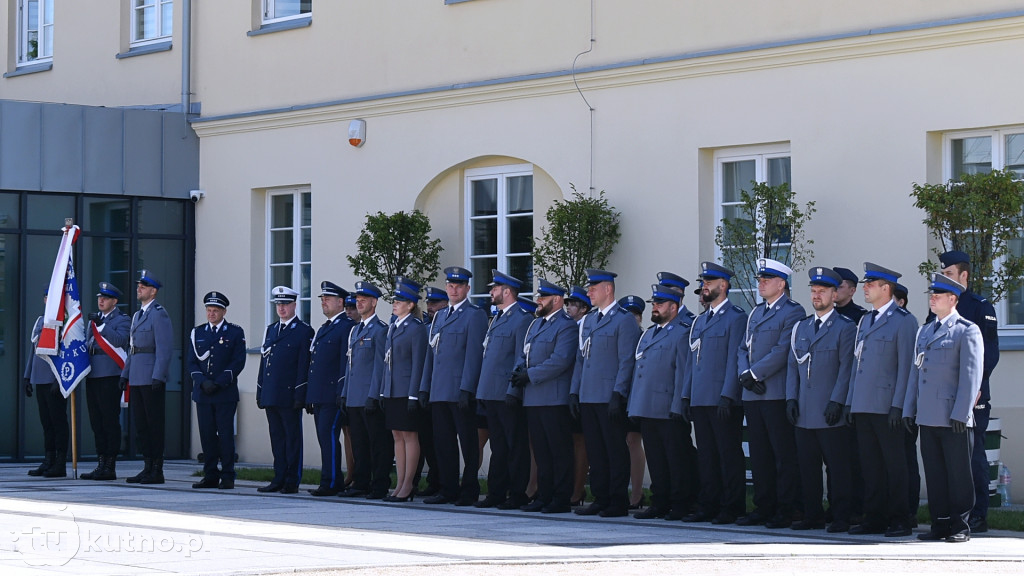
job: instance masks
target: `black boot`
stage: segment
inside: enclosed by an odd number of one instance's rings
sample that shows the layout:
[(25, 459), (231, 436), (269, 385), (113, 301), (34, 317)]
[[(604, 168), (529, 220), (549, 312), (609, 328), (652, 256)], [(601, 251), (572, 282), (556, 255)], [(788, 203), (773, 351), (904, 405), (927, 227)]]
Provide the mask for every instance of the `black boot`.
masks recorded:
[(149, 474), (143, 477), (140, 481), (141, 484), (163, 484), (165, 481), (162, 469), (163, 463), (163, 458), (153, 459), (152, 469)]
[(28, 475), (33, 476), (42, 476), (46, 471), (52, 465), (55, 458), (55, 452), (51, 451), (47, 451), (45, 454), (44, 460), (36, 469), (28, 470)]
[(143, 478), (147, 477), (150, 473), (152, 469), (153, 463), (153, 459), (146, 458), (144, 461), (144, 466), (143, 470), (136, 475), (128, 478), (126, 480), (127, 483), (140, 483)]
[(103, 469), (98, 473), (93, 476), (92, 480), (116, 480), (116, 470), (115, 472), (116, 455), (103, 456)]
[(44, 477), (48, 478), (67, 477), (67, 470), (66, 466), (67, 454), (66, 452), (56, 452), (53, 463), (43, 474)]
[(105, 456), (99, 455), (97, 464), (96, 468), (89, 472), (83, 473), (80, 477), (87, 480), (94, 480), (98, 474), (101, 474), (104, 468), (105, 464)]

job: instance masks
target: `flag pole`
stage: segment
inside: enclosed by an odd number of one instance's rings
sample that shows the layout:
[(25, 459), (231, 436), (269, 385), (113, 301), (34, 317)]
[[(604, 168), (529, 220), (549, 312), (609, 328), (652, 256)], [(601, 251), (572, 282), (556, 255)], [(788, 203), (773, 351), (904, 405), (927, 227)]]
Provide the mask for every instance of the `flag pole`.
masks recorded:
[[(77, 410), (76, 393), (77, 386), (71, 390), (70, 396), (71, 428), (72, 458), (72, 463), (73, 479), (78, 479), (77, 470), (78, 449), (77, 436), (77, 423), (76, 414)], [(72, 218), (65, 218), (65, 226), (70, 231), (74, 223)]]

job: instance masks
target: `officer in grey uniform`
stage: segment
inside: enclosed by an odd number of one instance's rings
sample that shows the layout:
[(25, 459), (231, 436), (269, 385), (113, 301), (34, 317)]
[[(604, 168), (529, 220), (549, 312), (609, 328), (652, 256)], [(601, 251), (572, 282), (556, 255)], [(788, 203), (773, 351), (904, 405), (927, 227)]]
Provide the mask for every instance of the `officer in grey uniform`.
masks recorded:
[[(416, 495), (426, 497), (433, 496), (440, 492), (438, 468), (433, 437), (433, 422), (430, 409), (422, 409), (417, 412), (416, 422), (420, 447), (420, 456), (416, 474), (417, 478), (421, 476), (425, 464), (428, 468), (426, 479), (426, 487), (421, 490), (416, 490)], [(430, 326), (437, 312), (445, 310), (449, 302), (447, 292), (443, 289), (427, 285), (424, 289), (425, 297), (424, 325)], [(418, 379), (410, 390), (410, 396), (419, 399), (418, 392), (420, 383)], [(423, 369), (419, 371), (421, 378)]]
[(122, 393), (118, 384), (126, 358), (131, 321), (129, 317), (118, 309), (117, 305), (122, 293), (118, 288), (107, 282), (100, 282), (97, 297), (99, 311), (89, 315), (90, 322), (87, 328), (87, 345), (90, 355), (91, 369), (86, 382), (86, 398), (98, 459), (97, 468), (81, 475), (82, 479), (101, 480), (116, 480), (116, 460), (121, 444), (120, 403)]
[(791, 331), (791, 352), (788, 358), (786, 389), (786, 409), (789, 420), (794, 426), (805, 517), (792, 525), (793, 530), (825, 529), (825, 514), (823, 507), (822, 464), (828, 464), (830, 482), (829, 495), (833, 520), (827, 527), (828, 532), (846, 532), (850, 527), (852, 484), (852, 459), (848, 453), (854, 434), (842, 418), (843, 407), (847, 396), (852, 367), (856, 325), (852, 320), (838, 312), (834, 305), (836, 294), (843, 277), (828, 267), (812, 267), (809, 271), (813, 314), (797, 323)]
[(680, 323), (678, 313), (683, 293), (678, 287), (666, 284), (652, 285), (651, 320), (654, 324), (643, 333), (636, 346), (633, 378), (627, 408), (628, 417), (639, 421), (651, 479), (652, 500), (650, 506), (633, 514), (636, 519), (665, 518), (671, 520), (681, 520), (690, 510), (695, 501), (697, 486), (692, 473), (696, 471), (696, 453), (689, 438), (690, 426), (682, 417), (682, 387), (689, 364), (690, 351), (687, 339), (693, 319), (684, 317)]
[(519, 306), (517, 300), (523, 284), (520, 280), (497, 270), (492, 270), (492, 281), (489, 285), (491, 302), (499, 309), (490, 322), (484, 341), (480, 379), (477, 391), (477, 399), (484, 404), (491, 447), (491, 456), (488, 472), (488, 496), (475, 505), (480, 508), (502, 506), (506, 509), (516, 509), (527, 503), (526, 490), (530, 474), (530, 453), (526, 416), (518, 397), (509, 395), (509, 384), (513, 369), (521, 353), (527, 329), (533, 317)]
[(547, 513), (569, 513), (573, 486), (573, 446), (569, 396), (577, 350), (578, 329), (575, 321), (563, 310), (565, 289), (541, 278), (536, 293), (537, 304), (536, 317), (529, 325), (516, 369), (513, 373), (511, 394), (521, 396), (526, 413), (530, 439), (537, 466), (537, 493), (534, 501), (521, 507), (523, 511)]
[(762, 258), (758, 262), (758, 290), (763, 302), (752, 310), (747, 319), (745, 334), (738, 353), (739, 384), (743, 387), (742, 398), (747, 424), (752, 475), (754, 487), (754, 510), (748, 515), (737, 520), (736, 524), (746, 526), (763, 524), (772, 529), (790, 527), (799, 497), (799, 473), (794, 432), (786, 414), (786, 379), (792, 327), (806, 315), (803, 307), (785, 295), (792, 268), (773, 259)]
[(234, 420), (239, 399), (237, 379), (245, 364), (246, 354), (245, 334), (241, 327), (225, 320), (229, 299), (222, 292), (212, 291), (204, 296), (207, 322), (197, 326), (191, 332), (187, 367), (192, 383), (192, 399), (195, 403), (201, 444), (204, 456), (204, 478), (191, 486), (197, 489), (210, 488), (233, 489), (235, 477), (234, 466), (235, 447), (234, 436)]
[(305, 406), (311, 342), (314, 333), (312, 328), (294, 314), (299, 293), (286, 285), (272, 288), (271, 297), (278, 320), (266, 327), (261, 349), (261, 363), (257, 381), (256, 402), (258, 408), (265, 410), (274, 462), (274, 477), (269, 484), (256, 488), (259, 493), (279, 492), (287, 494), (297, 493), (302, 473), (302, 410)]
[(744, 333), (746, 313), (727, 299), (733, 271), (712, 262), (701, 262), (700, 276), (702, 280), (701, 297), (709, 309), (695, 318), (688, 339), (691, 352), (691, 368), (685, 375), (682, 393), (682, 415), (693, 424), (696, 438), (701, 487), (698, 496), (697, 511), (683, 518), (687, 522), (711, 522), (717, 524), (729, 524), (745, 514), (745, 470), (742, 443), (743, 412), (737, 366), (737, 355)]
[(167, 312), (155, 299), (162, 284), (149, 270), (142, 270), (136, 285), (136, 294), (141, 306), (132, 319), (129, 338), (130, 344), (129, 353), (119, 382), (123, 391), (129, 385), (130, 404), (141, 451), (144, 457), (144, 469), (138, 474), (126, 479), (127, 483), (164, 484), (164, 477), (162, 468), (165, 440), (165, 408), (166, 384), (169, 377), (170, 360), (174, 349), (171, 320)]
[[(458, 506), (470, 506), (478, 501), (480, 489), (478, 476), (479, 464), (479, 452), (475, 410), (475, 395), (480, 374), (484, 339), (487, 327), (487, 313), (468, 300), (472, 272), (460, 267), (447, 267), (445, 271), (449, 306), (435, 314), (428, 331), (428, 344), (419, 396), (422, 406), (430, 405), (441, 492), (424, 500), (426, 504), (453, 503)], [(464, 467), (460, 483), (458, 470), (460, 448)]]
[(984, 344), (981, 331), (977, 325), (961, 317), (957, 310), (958, 300), (966, 290), (965, 286), (941, 274), (933, 273), (930, 280), (929, 308), (937, 319), (921, 327), (917, 334), (913, 367), (911, 371), (903, 414), (908, 428), (916, 424), (920, 430), (921, 446), (932, 526), (930, 532), (917, 536), (922, 540), (943, 540), (953, 543), (970, 540), (969, 516), (974, 504), (974, 490), (971, 472), (972, 431), (975, 401), (980, 391), (984, 368)]
[(850, 534), (884, 534), (888, 537), (909, 536), (908, 476), (902, 416), (908, 381), (914, 358), (913, 351), (917, 328), (916, 318), (906, 310), (897, 306), (892, 295), (899, 273), (870, 262), (864, 262), (864, 300), (874, 308), (859, 321), (855, 349), (855, 359), (844, 413), (849, 424), (855, 425), (865, 486), (863, 523), (851, 527)]
[[(66, 465), (69, 435), (69, 428), (67, 416), (67, 401), (60, 389), (60, 385), (49, 364), (34, 353), (43, 328), (43, 316), (36, 319), (31, 335), (30, 356), (27, 362), (24, 376), (26, 397), (32, 397), (34, 388), (38, 404), (40, 420), (43, 431), (45, 457), (40, 466), (28, 472), (29, 476), (58, 477), (67, 477)], [(44, 292), (44, 307), (46, 300), (46, 292)]]

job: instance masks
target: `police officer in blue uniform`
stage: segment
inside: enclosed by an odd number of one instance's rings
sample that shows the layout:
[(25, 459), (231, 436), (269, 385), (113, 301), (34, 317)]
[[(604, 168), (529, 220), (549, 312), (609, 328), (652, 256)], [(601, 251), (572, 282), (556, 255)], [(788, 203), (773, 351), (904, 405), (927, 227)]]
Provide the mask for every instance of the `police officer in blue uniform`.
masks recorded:
[[(421, 476), (425, 464), (428, 468), (426, 479), (426, 486), (421, 490), (416, 490), (416, 495), (428, 497), (438, 494), (440, 490), (438, 468), (433, 437), (433, 421), (430, 409), (422, 409), (418, 411), (416, 420), (420, 447), (420, 457), (416, 474), (417, 479)], [(424, 325), (429, 326), (437, 312), (445, 310), (449, 301), (447, 292), (443, 289), (427, 285), (424, 289), (425, 295), (425, 302)], [(419, 380), (413, 385), (416, 392), (411, 395), (418, 397)]]
[[(30, 356), (27, 362), (24, 376), (26, 397), (32, 397), (34, 388), (38, 404), (40, 420), (43, 431), (45, 456), (40, 466), (28, 472), (29, 476), (58, 477), (67, 477), (66, 465), (69, 435), (69, 428), (67, 416), (67, 401), (60, 390), (60, 385), (48, 363), (35, 354), (38, 341), (42, 332), (44, 321), (41, 315), (36, 321), (31, 334)], [(44, 290), (44, 307), (47, 296)]]
[[(990, 376), (999, 360), (998, 324), (993, 304), (973, 291), (965, 290), (958, 299), (957, 312), (961, 317), (977, 325), (981, 331), (984, 344), (984, 366), (980, 394), (974, 409), (974, 446), (972, 452), (972, 473), (974, 481), (975, 501), (969, 520), (971, 532), (976, 534), (987, 532), (987, 521), (990, 472), (985, 446), (985, 438), (991, 413)], [(964, 252), (955, 250), (943, 253), (939, 257), (942, 274), (965, 286), (969, 286), (971, 267), (970, 257)], [(933, 314), (929, 314), (928, 321), (934, 320)]]
[(702, 280), (701, 297), (708, 310), (695, 318), (688, 339), (691, 352), (691, 366), (684, 378), (682, 394), (682, 415), (693, 423), (696, 438), (701, 487), (698, 496), (697, 511), (683, 518), (687, 522), (711, 522), (717, 524), (729, 524), (745, 514), (745, 470), (742, 443), (743, 413), (737, 367), (738, 351), (744, 335), (746, 313), (727, 299), (733, 271), (713, 262), (701, 262), (700, 276)]
[(652, 285), (651, 310), (650, 317), (653, 325), (644, 332), (636, 347), (633, 380), (627, 406), (628, 417), (639, 421), (651, 479), (652, 500), (649, 507), (636, 513), (634, 517), (640, 519), (665, 518), (671, 520), (680, 520), (689, 513), (696, 497), (697, 485), (693, 474), (696, 470), (696, 453), (689, 438), (690, 427), (681, 416), (681, 395), (685, 373), (689, 368), (690, 351), (687, 339), (692, 319), (685, 317), (679, 322), (678, 312), (684, 292), (676, 286), (665, 284)]
[[(428, 345), (419, 396), (422, 407), (429, 405), (433, 421), (434, 441), (439, 472), (440, 493), (423, 501), (428, 504), (453, 503), (458, 506), (474, 505), (478, 500), (480, 488), (478, 479), (479, 453), (475, 411), (475, 395), (480, 374), (484, 339), (487, 327), (487, 313), (467, 299), (470, 289), (471, 272), (461, 267), (447, 267), (445, 271), (449, 306), (435, 314), (428, 333)], [(458, 472), (460, 447), (464, 466), (461, 483)]]
[(118, 384), (127, 352), (131, 319), (116, 307), (122, 294), (118, 288), (108, 282), (100, 282), (97, 297), (98, 311), (89, 315), (90, 322), (87, 328), (87, 346), (90, 356), (91, 369), (86, 381), (86, 398), (98, 459), (97, 468), (81, 475), (82, 479), (101, 480), (116, 480), (116, 460), (121, 444), (120, 403), (122, 393)]
[(739, 384), (743, 387), (742, 398), (747, 423), (752, 475), (754, 486), (754, 511), (735, 522), (745, 526), (762, 524), (771, 529), (790, 527), (799, 497), (799, 474), (794, 433), (786, 414), (786, 379), (792, 327), (806, 315), (803, 307), (785, 295), (792, 269), (773, 259), (761, 258), (758, 263), (758, 292), (763, 301), (751, 311), (747, 319), (745, 334), (738, 353)]
[(850, 534), (884, 534), (888, 537), (910, 536), (906, 450), (902, 417), (908, 379), (913, 362), (913, 351), (917, 328), (916, 318), (906, 310), (897, 306), (891, 294), (901, 274), (870, 262), (864, 262), (864, 300), (874, 308), (859, 321), (855, 347), (855, 361), (844, 411), (848, 422), (855, 425), (865, 486), (864, 507), (865, 521), (850, 528)]
[(522, 350), (512, 377), (510, 395), (521, 397), (526, 414), (530, 439), (537, 467), (537, 492), (534, 501), (521, 507), (522, 511), (554, 514), (569, 512), (573, 486), (573, 446), (569, 395), (577, 351), (578, 329), (576, 322), (563, 310), (565, 289), (541, 278), (536, 293), (537, 307), (534, 320), (528, 326)]
[(786, 389), (786, 409), (789, 420), (794, 425), (803, 500), (804, 518), (792, 525), (793, 530), (824, 529), (826, 517), (823, 508), (822, 463), (828, 464), (830, 507), (833, 519), (827, 528), (828, 532), (846, 532), (850, 526), (852, 492), (852, 460), (849, 451), (854, 434), (842, 418), (842, 410), (847, 396), (852, 367), (856, 324), (838, 311), (834, 304), (836, 295), (843, 278), (835, 271), (826, 267), (812, 267), (809, 271), (813, 314), (797, 323), (790, 332), (791, 347), (788, 359)]
[(390, 488), (390, 473), (394, 456), (393, 440), (385, 425), (384, 416), (379, 395), (380, 380), (383, 376), (388, 326), (376, 314), (376, 304), (382, 293), (378, 287), (367, 281), (360, 281), (355, 284), (355, 294), (360, 319), (350, 332), (347, 344), (348, 367), (342, 393), (341, 405), (347, 411), (354, 458), (353, 485), (339, 494), (344, 497), (364, 496), (368, 499), (384, 499)]
[(122, 391), (129, 385), (130, 404), (141, 451), (144, 457), (144, 469), (138, 474), (126, 479), (127, 483), (164, 484), (163, 457), (165, 441), (165, 410), (166, 384), (170, 374), (170, 361), (174, 348), (171, 320), (166, 310), (155, 300), (162, 283), (148, 270), (142, 270), (136, 285), (136, 295), (141, 307), (133, 316), (129, 336), (129, 353), (119, 381)]
[(635, 347), (640, 336), (640, 329), (632, 315), (621, 311), (615, 298), (614, 289), (615, 273), (598, 269), (586, 269), (588, 296), (595, 307), (580, 324), (579, 345), (570, 394), (570, 406), (578, 406), (590, 467), (591, 489), (595, 498), (591, 505), (575, 510), (578, 515), (600, 515), (604, 517), (619, 517), (628, 515), (629, 499), (626, 491), (630, 476), (630, 461), (626, 438), (626, 402), (633, 377)]
[(970, 473), (974, 408), (981, 386), (984, 369), (984, 344), (981, 331), (977, 325), (961, 317), (957, 310), (958, 299), (965, 294), (966, 287), (955, 280), (933, 272), (930, 283), (929, 308), (936, 319), (922, 326), (917, 334), (914, 359), (903, 414), (908, 428), (917, 425), (921, 435), (921, 451), (928, 491), (928, 503), (932, 522), (931, 531), (917, 537), (922, 540), (944, 540), (953, 544), (970, 540), (969, 516), (974, 504), (974, 488)]
[(271, 300), (274, 304), (278, 320), (266, 327), (261, 347), (261, 363), (257, 379), (256, 402), (258, 408), (265, 410), (274, 462), (274, 477), (269, 484), (256, 488), (261, 493), (278, 492), (289, 494), (297, 493), (302, 473), (302, 410), (306, 404), (307, 382), (309, 372), (310, 344), (315, 331), (295, 315), (299, 293), (288, 286), (275, 286), (271, 292)]
[(188, 362), (187, 366), (192, 384), (192, 398), (196, 406), (201, 445), (204, 455), (204, 479), (191, 485), (196, 489), (210, 488), (233, 489), (235, 477), (234, 466), (235, 445), (234, 438), (234, 419), (239, 399), (237, 379), (245, 364), (246, 349), (244, 332), (241, 327), (225, 320), (229, 299), (222, 292), (212, 291), (204, 296), (207, 322), (197, 326), (191, 332)]
[(638, 326), (642, 327), (643, 321), (643, 315), (645, 308), (645, 304), (642, 298), (636, 295), (628, 295), (618, 300), (618, 304), (621, 309), (632, 314), (634, 318), (637, 322)]
[(485, 335), (480, 377), (477, 392), (477, 400), (484, 404), (491, 446), (491, 456), (488, 473), (488, 496), (475, 505), (480, 508), (501, 506), (505, 509), (516, 509), (527, 503), (526, 490), (530, 474), (530, 453), (525, 412), (515, 396), (508, 398), (510, 377), (522, 350), (527, 329), (533, 317), (518, 305), (517, 300), (522, 287), (522, 281), (498, 270), (492, 270), (492, 281), (489, 285), (492, 305), (497, 306), (497, 313), (491, 320)]
[(349, 292), (332, 282), (322, 280), (320, 298), (323, 312), (327, 319), (317, 331), (310, 345), (310, 358), (306, 397), (306, 411), (313, 415), (322, 462), (320, 485), (309, 493), (315, 496), (335, 496), (341, 491), (341, 450), (339, 439), (342, 423), (342, 412), (338, 404), (347, 370), (346, 354), (349, 335), (354, 323), (345, 313), (344, 300)]

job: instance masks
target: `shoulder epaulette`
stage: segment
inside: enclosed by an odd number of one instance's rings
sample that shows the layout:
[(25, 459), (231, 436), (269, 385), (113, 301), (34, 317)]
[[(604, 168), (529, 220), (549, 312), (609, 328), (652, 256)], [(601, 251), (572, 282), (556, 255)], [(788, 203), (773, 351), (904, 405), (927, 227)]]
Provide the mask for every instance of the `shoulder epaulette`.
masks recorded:
[(387, 324), (378, 317), (375, 317), (375, 320), (378, 325), (385, 327), (387, 327)]
[(569, 314), (563, 310), (561, 312), (561, 317), (575, 323), (571, 316), (567, 315)]
[(164, 309), (161, 304), (158, 303), (154, 305), (154, 310), (162, 310)]
[(472, 302), (467, 300), (466, 305), (474, 309), (480, 309), (482, 308), (478, 305)]
[(418, 324), (423, 324), (423, 322), (421, 319), (414, 317), (412, 317), (411, 316), (410, 321), (415, 323)]
[(800, 304), (796, 302), (796, 301), (792, 299), (788, 299), (787, 302), (788, 305), (793, 306), (800, 306)]
[(962, 317), (961, 317), (957, 319), (957, 323), (962, 325), (969, 326), (974, 324), (974, 323)]
[(904, 308), (896, 306), (895, 311), (905, 316), (910, 314), (910, 312)]
[(748, 313), (745, 311), (740, 307), (736, 305), (732, 305), (732, 310), (738, 313), (745, 315)]
[(842, 314), (836, 313), (836, 315), (837, 319), (841, 319), (843, 321), (851, 323), (855, 323), (852, 319)]

